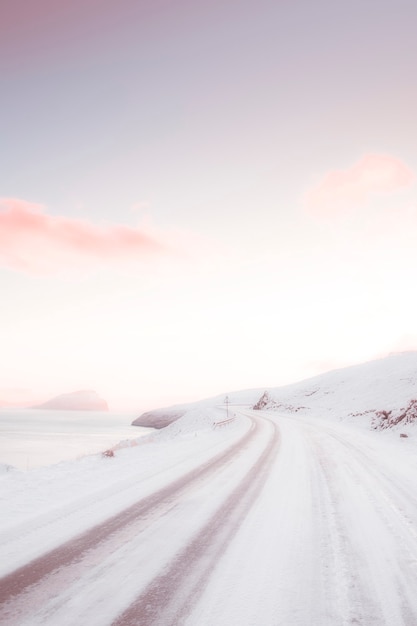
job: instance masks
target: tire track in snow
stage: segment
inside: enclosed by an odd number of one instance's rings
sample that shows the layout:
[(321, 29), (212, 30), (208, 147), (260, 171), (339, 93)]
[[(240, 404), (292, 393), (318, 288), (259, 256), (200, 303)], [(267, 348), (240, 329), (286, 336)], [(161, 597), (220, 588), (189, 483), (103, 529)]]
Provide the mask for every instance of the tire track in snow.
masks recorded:
[(415, 600), (416, 585), (411, 583), (416, 579), (410, 567), (410, 556), (415, 558), (417, 547), (415, 531), (408, 517), (403, 514), (398, 502), (403, 496), (403, 490), (396, 491), (396, 481), (390, 477), (361, 449), (336, 433), (326, 431), (319, 434), (315, 428), (308, 428), (321, 471), (321, 495), (327, 502), (323, 508), (325, 522), (331, 536), (331, 552), (324, 560), (332, 563), (330, 569), (333, 573), (333, 596), (337, 601), (343, 625), (356, 624), (383, 626), (414, 626), (417, 622), (417, 604)]
[(0, 579), (0, 603), (2, 607), (0, 614), (0, 622), (11, 603), (18, 602), (20, 596), (26, 594), (33, 587), (52, 580), (54, 573), (81, 561), (88, 553), (106, 542), (110, 536), (123, 531), (138, 520), (148, 515), (154, 510), (164, 506), (171, 506), (173, 502), (188, 490), (193, 488), (200, 481), (221, 469), (230, 462), (256, 437), (261, 426), (256, 420), (252, 420), (251, 429), (229, 448), (155, 493), (139, 501), (121, 512), (99, 524), (59, 547), (47, 553)]
[[(365, 611), (369, 608), (370, 598), (364, 592), (359, 583), (356, 572), (360, 570), (359, 560), (351, 541), (345, 525), (345, 520), (340, 508), (341, 491), (334, 479), (334, 466), (325, 455), (324, 450), (319, 450), (318, 459), (319, 479), (321, 484), (320, 491), (320, 496), (322, 503), (322, 519), (323, 527), (330, 541), (324, 546), (323, 565), (328, 568), (326, 573), (327, 583), (325, 589), (330, 607), (334, 604), (333, 609), (334, 618), (340, 626), (373, 624), (377, 626), (378, 622), (366, 620)], [(373, 604), (372, 610), (368, 610), (368, 615), (372, 615), (376, 608)]]
[(271, 428), (271, 435), (263, 452), (232, 493), (198, 533), (196, 537), (181, 551), (162, 575), (156, 577), (134, 603), (113, 622), (113, 626), (175, 626), (183, 624), (189, 612), (197, 602), (207, 581), (242, 521), (258, 496), (269, 474), (269, 470), (276, 457), (279, 444), (278, 428), (275, 423), (267, 420)]
[[(408, 492), (398, 479), (391, 474), (389, 475), (379, 467), (375, 466), (370, 457), (362, 450), (347, 441), (337, 437), (338, 442), (350, 453), (355, 460), (360, 473), (356, 472), (357, 481), (366, 493), (369, 502), (377, 514), (382, 524), (396, 541), (397, 551), (397, 559), (401, 564), (394, 585), (400, 600), (399, 607), (405, 626), (415, 626), (417, 622), (417, 609), (415, 599), (417, 586), (410, 590), (409, 579), (413, 580), (417, 572), (417, 532), (410, 516), (405, 510), (406, 505), (414, 510), (414, 519), (416, 519), (417, 505), (415, 493)], [(392, 623), (392, 619), (388, 619), (387, 624)]]

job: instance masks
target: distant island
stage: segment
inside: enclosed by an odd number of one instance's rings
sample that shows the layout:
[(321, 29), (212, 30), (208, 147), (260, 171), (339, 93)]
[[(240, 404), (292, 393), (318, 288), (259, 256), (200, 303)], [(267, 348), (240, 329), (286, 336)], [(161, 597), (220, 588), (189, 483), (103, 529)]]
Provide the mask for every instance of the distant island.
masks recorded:
[(108, 405), (106, 401), (99, 397), (95, 391), (89, 390), (82, 390), (74, 392), (59, 395), (42, 404), (31, 407), (37, 409), (64, 410), (75, 410), (108, 411)]

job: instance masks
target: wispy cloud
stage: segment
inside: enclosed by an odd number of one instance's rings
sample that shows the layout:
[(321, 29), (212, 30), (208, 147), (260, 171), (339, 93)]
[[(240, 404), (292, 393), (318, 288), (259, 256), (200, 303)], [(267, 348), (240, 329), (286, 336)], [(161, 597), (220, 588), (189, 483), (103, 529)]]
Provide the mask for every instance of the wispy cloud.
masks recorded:
[(307, 208), (313, 212), (330, 215), (337, 212), (359, 207), (367, 204), (373, 195), (393, 193), (411, 184), (414, 180), (414, 174), (404, 162), (397, 158), (389, 155), (375, 154), (367, 154), (346, 170), (334, 170), (327, 173), (319, 184), (306, 193), (304, 198)]
[(83, 268), (89, 269), (101, 264), (111, 262), (141, 260), (151, 255), (165, 255), (170, 248), (152, 234), (148, 234), (146, 227), (130, 227), (125, 225), (112, 223), (104, 225), (98, 225), (86, 219), (78, 219), (47, 214), (43, 206), (17, 199), (0, 199), (0, 265), (33, 274), (47, 274), (74, 269), (79, 270)]

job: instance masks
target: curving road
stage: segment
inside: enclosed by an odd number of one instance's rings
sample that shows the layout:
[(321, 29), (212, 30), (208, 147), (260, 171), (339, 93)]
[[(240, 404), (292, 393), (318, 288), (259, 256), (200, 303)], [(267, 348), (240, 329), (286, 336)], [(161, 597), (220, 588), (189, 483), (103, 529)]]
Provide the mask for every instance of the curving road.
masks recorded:
[(0, 623), (9, 626), (72, 626), (76, 624), (127, 626), (417, 626), (417, 460), (399, 440), (391, 443), (373, 433), (363, 433), (350, 427), (319, 420), (245, 411), (250, 426), (233, 445), (106, 521), (0, 580)]
[[(72, 624), (74, 597), (67, 590), (74, 589), (75, 598), (79, 597), (79, 580), (92, 589), (91, 600), (83, 598), (80, 619), (91, 613), (88, 623), (104, 624), (113, 622), (119, 624), (162, 624), (177, 623), (186, 616), (191, 597), (195, 599), (228, 543), (263, 486), (278, 446), (278, 432), (275, 424), (252, 416), (250, 429), (238, 441), (223, 452), (103, 523), (4, 577), (0, 582), (0, 624)], [(118, 579), (115, 569), (125, 578), (125, 571), (143, 565), (137, 584), (126, 595), (130, 600), (121, 615), (116, 615), (121, 605), (108, 593)], [(157, 556), (154, 561), (163, 569), (162, 573), (147, 563), (150, 547)], [(179, 534), (174, 541), (169, 540), (176, 528)], [(199, 509), (189, 511), (194, 502)], [(206, 493), (209, 497), (202, 502)]]

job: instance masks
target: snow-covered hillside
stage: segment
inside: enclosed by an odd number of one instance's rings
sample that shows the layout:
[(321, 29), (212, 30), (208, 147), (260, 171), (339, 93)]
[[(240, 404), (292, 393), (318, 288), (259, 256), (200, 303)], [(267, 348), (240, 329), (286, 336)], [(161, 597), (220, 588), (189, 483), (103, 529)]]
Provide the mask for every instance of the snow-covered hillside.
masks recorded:
[(403, 427), (416, 421), (417, 415), (416, 405), (417, 393), (417, 352), (395, 353), (381, 359), (350, 367), (336, 370), (289, 386), (267, 390), (267, 396), (258, 408), (289, 413), (312, 414), (321, 417), (331, 416), (335, 418), (367, 424), (376, 429), (382, 429), (397, 426)]
[(63, 410), (78, 410), (107, 411), (108, 407), (107, 402), (98, 396), (97, 392), (90, 390), (82, 390), (74, 392), (60, 395), (55, 397), (44, 403), (32, 408), (40, 409)]
[(401, 427), (417, 422), (417, 352), (393, 353), (384, 358), (345, 368), (334, 370), (306, 380), (286, 386), (264, 389), (255, 389), (229, 393), (186, 405), (180, 405), (148, 412), (133, 422), (134, 425), (161, 427), (176, 420), (191, 409), (223, 405), (227, 396), (232, 405), (246, 405), (265, 410), (273, 410), (288, 414), (310, 415), (324, 418), (329, 417), (338, 420), (347, 420), (363, 424), (375, 429), (382, 429), (396, 426)]

